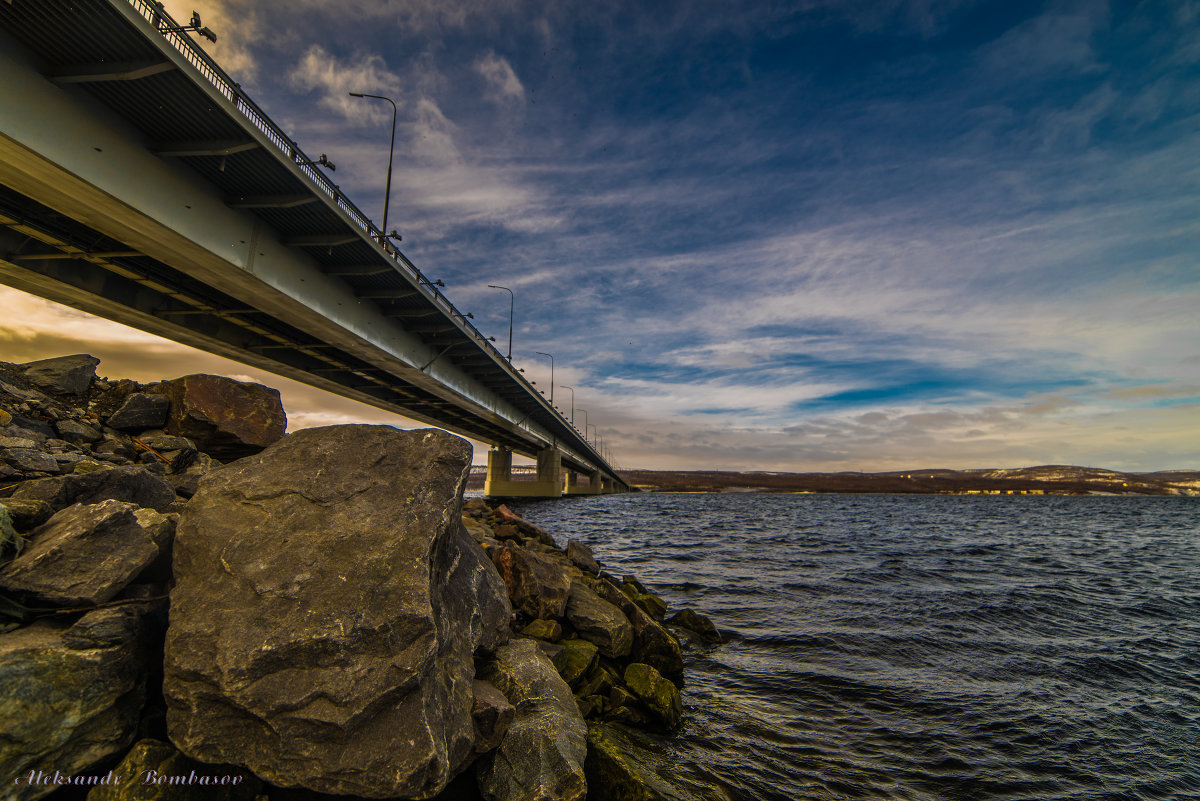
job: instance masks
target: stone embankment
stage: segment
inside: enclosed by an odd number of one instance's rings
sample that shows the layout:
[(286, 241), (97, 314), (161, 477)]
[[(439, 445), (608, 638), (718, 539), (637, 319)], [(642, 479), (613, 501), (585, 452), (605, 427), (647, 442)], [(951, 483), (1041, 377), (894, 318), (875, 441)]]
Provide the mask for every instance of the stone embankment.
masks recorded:
[(682, 649), (677, 634), (709, 646), (721, 640), (710, 621), (686, 609), (668, 620), (665, 602), (634, 579), (610, 576), (580, 542), (558, 546), (552, 536), (501, 506), (462, 498), (472, 458), (469, 443), (445, 432), (356, 425), (308, 429), (284, 436), (286, 419), (276, 391), (203, 374), (147, 385), (96, 378), (97, 359), (81, 355), (0, 367), (0, 798), (156, 799), (483, 798), (498, 801), (723, 798), (672, 782), (669, 766), (639, 746), (638, 730), (670, 733), (681, 725)]

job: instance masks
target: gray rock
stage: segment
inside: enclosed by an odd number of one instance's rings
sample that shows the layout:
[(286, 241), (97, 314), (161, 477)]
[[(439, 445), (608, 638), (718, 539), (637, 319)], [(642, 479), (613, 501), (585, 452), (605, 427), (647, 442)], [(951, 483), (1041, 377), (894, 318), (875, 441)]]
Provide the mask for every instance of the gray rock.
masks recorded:
[(184, 508), (174, 547), (175, 579), (166, 645), (164, 686), (171, 739), (185, 754), (204, 762), (242, 764), (270, 783), (327, 793), (379, 797), (427, 797), (435, 794), (474, 757), (474, 654), (497, 648), (507, 636), (510, 610), (498, 575), (461, 527), (461, 497), (472, 449), (466, 441), (440, 431), (400, 431), (391, 427), (354, 425), (302, 430), (209, 476)]
[(35, 390), (27, 390), (16, 386), (0, 379), (0, 394), (7, 395), (13, 398), (25, 401), (35, 401), (48, 400), (47, 396), (42, 393)]
[(90, 461), (89, 457), (83, 454), (76, 452), (61, 452), (53, 454), (61, 472), (73, 472), (74, 466), (81, 461)]
[(561, 566), (524, 548), (507, 543), (503, 547), (495, 548), (488, 553), (503, 580), (513, 606), (522, 610), (534, 618), (551, 618), (562, 617), (565, 611), (571, 583), (570, 574)]
[(127, 395), (124, 401), (107, 419), (107, 424), (113, 428), (124, 431), (140, 431), (161, 427), (166, 423), (170, 405), (170, 399), (164, 395), (137, 392)]
[(164, 478), (153, 474), (141, 466), (121, 466), (86, 472), (74, 472), (68, 475), (38, 479), (24, 482), (12, 493), (14, 499), (43, 500), (57, 510), (75, 503), (91, 504), (110, 499), (130, 502), (143, 507), (163, 510), (175, 500), (175, 491)]
[(525, 801), (529, 799), (546, 799), (550, 801), (582, 801), (588, 794), (584, 768), (587, 729), (571, 691), (534, 641), (517, 638), (498, 650), (493, 661), (485, 666), (481, 676), (497, 687), (516, 708), (516, 716), (497, 750), (481, 758), (476, 767), (480, 789), (485, 797), (494, 801)]
[(161, 548), (168, 543), (174, 521), (151, 510), (137, 510), (133, 504), (111, 500), (93, 505), (75, 505), (56, 514), (29, 535), (29, 542), (21, 555), (0, 569), (0, 588), (10, 591), (27, 593), (47, 602), (67, 606), (98, 604), (113, 598), (159, 556)]
[(0, 451), (0, 455), (8, 465), (20, 472), (27, 473), (47, 473), (56, 474), (60, 472), (59, 464), (53, 455), (40, 450), (28, 448), (8, 448)]
[(41, 443), (45, 441), (44, 437), (38, 439), (22, 436), (0, 436), (0, 449), (37, 449)]
[(633, 640), (633, 628), (625, 614), (617, 607), (601, 598), (581, 582), (571, 582), (569, 597), (565, 612), (567, 618), (581, 637), (594, 643), (602, 655), (609, 658), (619, 658), (629, 655)]
[(601, 571), (601, 567), (595, 559), (591, 551), (587, 546), (580, 542), (572, 539), (567, 542), (566, 555), (569, 560), (577, 566), (594, 574), (598, 575)]
[(86, 393), (95, 377), (95, 368), (101, 362), (98, 358), (84, 354), (79, 354), (30, 362), (19, 366), (24, 372), (24, 378), (49, 393), (80, 396)]
[(13, 778), (41, 770), (52, 776), (56, 770), (64, 775), (76, 774), (101, 761), (119, 754), (132, 743), (144, 698), (149, 656), (135, 625), (127, 632), (128, 636), (106, 647), (76, 648), (64, 641), (65, 624), (43, 620), (0, 636), (0, 730), (0, 774), (6, 782), (5, 798), (25, 801), (42, 797), (56, 788), (52, 785), (14, 785)]
[(98, 441), (102, 438), (101, 432), (94, 427), (76, 420), (67, 419), (58, 421), (54, 426), (57, 433), (61, 439), (74, 444), (80, 444)]
[(117, 433), (109, 433), (104, 436), (103, 440), (92, 445), (90, 449), (93, 453), (99, 456), (110, 455), (119, 455), (130, 459), (137, 455), (138, 450), (130, 437), (126, 435)]
[(475, 753), (485, 753), (498, 747), (515, 716), (515, 709), (498, 689), (489, 683), (475, 678), (472, 682), (474, 697), (472, 715), (476, 734)]
[(55, 432), (49, 424), (43, 421), (17, 415), (13, 415), (13, 420), (7, 431), (7, 435), (32, 439), (40, 444), (55, 436)]

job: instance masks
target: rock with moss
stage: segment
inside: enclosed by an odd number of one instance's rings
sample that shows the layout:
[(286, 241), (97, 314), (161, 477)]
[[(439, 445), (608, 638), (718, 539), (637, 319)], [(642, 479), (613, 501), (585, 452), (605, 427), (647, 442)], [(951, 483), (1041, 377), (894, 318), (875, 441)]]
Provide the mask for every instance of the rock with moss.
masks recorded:
[(0, 565), (5, 564), (18, 555), (24, 548), (25, 540), (17, 531), (14, 525), (12, 517), (8, 509), (0, 504)]
[[(111, 610), (99, 610), (85, 616), (73, 626), (47, 619), (0, 635), (0, 685), (6, 690), (0, 696), (0, 773), (8, 783), (5, 798), (23, 801), (39, 798), (56, 788), (45, 785), (13, 784), (12, 778), (39, 771), (69, 775), (79, 773), (103, 760), (120, 755), (133, 740), (144, 699), (150, 656), (135, 616), (130, 625), (102, 625), (92, 617), (103, 613), (111, 621)], [(102, 629), (106, 630), (105, 636), (88, 636)]]
[(626, 667), (624, 673), (624, 684), (664, 726), (670, 729), (676, 728), (682, 720), (682, 699), (679, 689), (650, 665), (642, 663), (633, 663)]
[(651, 735), (616, 723), (596, 722), (589, 725), (586, 770), (590, 791), (589, 801), (731, 801), (728, 791), (692, 771), (682, 770), (678, 761), (671, 758), (661, 742)]
[(587, 750), (586, 726), (569, 688), (533, 640), (516, 639), (501, 647), (482, 672), (482, 677), (496, 686), (516, 709), (515, 718), (497, 749), (476, 763), (477, 778), (484, 797), (496, 801), (527, 801), (532, 798), (553, 801), (583, 801), (588, 793), (583, 768)]
[(721, 634), (711, 619), (692, 610), (685, 608), (671, 617), (668, 622), (673, 625), (684, 629), (696, 635), (706, 644), (718, 644), (723, 641)]
[(561, 676), (568, 684), (574, 686), (588, 671), (596, 661), (597, 653), (597, 647), (592, 643), (577, 637), (571, 637), (561, 641), (560, 645), (565, 649), (562, 666), (559, 670)]
[(5, 498), (0, 500), (0, 507), (4, 507), (11, 519), (12, 525), (19, 531), (28, 531), (44, 523), (53, 515), (55, 510), (49, 503), (40, 500)]
[(521, 635), (549, 642), (556, 642), (562, 638), (563, 634), (562, 624), (555, 620), (541, 619), (535, 619), (521, 629)]

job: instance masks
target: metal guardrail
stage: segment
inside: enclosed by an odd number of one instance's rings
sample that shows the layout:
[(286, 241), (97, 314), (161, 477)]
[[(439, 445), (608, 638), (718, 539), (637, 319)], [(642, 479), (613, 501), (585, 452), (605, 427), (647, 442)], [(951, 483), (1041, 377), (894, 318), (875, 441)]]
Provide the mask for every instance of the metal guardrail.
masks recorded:
[[(509, 373), (537, 399), (539, 393), (529, 383), (463, 313), (459, 311), (409, 259), (387, 241), (385, 236), (361, 210), (341, 193), (340, 188), (321, 171), (312, 166), (314, 162), (268, 116), (241, 88), (182, 28), (155, 0), (127, 0), (133, 8), (164, 36), (189, 63), (232, 104), (233, 108), (252, 124), (301, 170), (319, 190), (333, 200), (354, 225), (366, 233), (393, 262), (401, 273), (405, 273), (429, 299), (471, 331), (481, 347), (490, 352), (500, 364), (507, 365)], [(551, 406), (552, 411), (587, 443), (586, 437)], [(529, 431), (522, 420), (519, 426)]]

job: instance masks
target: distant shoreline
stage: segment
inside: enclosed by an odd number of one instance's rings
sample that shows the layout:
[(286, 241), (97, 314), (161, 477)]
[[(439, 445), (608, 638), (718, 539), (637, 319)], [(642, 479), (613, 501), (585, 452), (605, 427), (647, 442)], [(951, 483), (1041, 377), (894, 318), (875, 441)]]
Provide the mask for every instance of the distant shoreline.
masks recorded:
[[(963, 470), (933, 469), (880, 472), (796, 473), (773, 472), (624, 470), (618, 472), (634, 489), (652, 492), (856, 493), (984, 495), (1012, 496), (1017, 495), (1099, 495), (1200, 497), (1200, 470), (1177, 470), (1146, 473), (1132, 473), (1089, 467), (1047, 465), (1028, 468)], [(476, 465), (467, 488), (482, 489), (483, 469)]]

